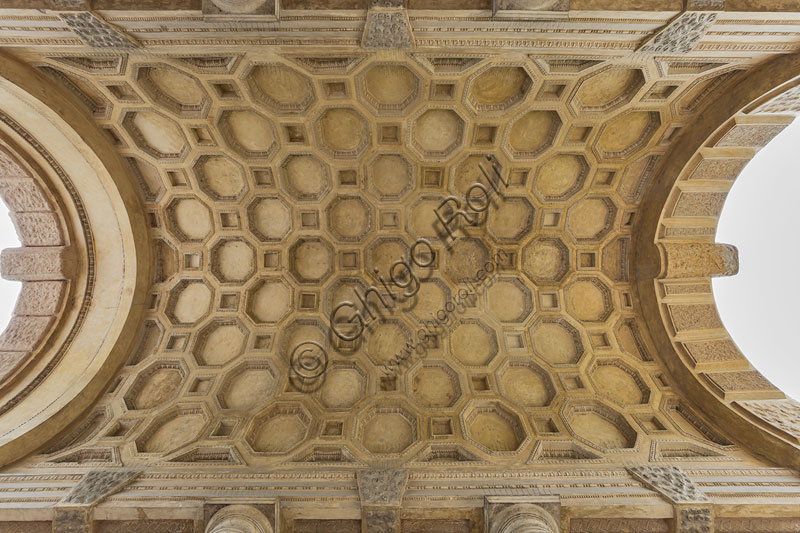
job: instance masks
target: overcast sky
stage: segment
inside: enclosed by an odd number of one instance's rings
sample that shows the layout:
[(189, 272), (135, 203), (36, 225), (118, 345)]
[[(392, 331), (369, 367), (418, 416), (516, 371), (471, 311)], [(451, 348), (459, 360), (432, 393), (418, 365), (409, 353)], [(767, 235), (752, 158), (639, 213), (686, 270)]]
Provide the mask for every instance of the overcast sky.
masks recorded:
[[(713, 288), (721, 317), (726, 327), (741, 350), (766, 377), (790, 396), (800, 399), (800, 286), (800, 276), (797, 270), (800, 265), (800, 169), (800, 119), (788, 127), (757, 155), (744, 170), (734, 185), (725, 205), (719, 226), (717, 242), (735, 244), (739, 248), (740, 270), (737, 276), (713, 279)], [(20, 283), (0, 280), (0, 329), (8, 323), (20, 288)], [(20, 245), (4, 204), (0, 200), (0, 248), (16, 247)]]
[(734, 340), (753, 365), (773, 383), (795, 399), (800, 399), (800, 278), (797, 270), (800, 265), (800, 158), (800, 120), (796, 120), (755, 156), (736, 181), (726, 201), (718, 229), (717, 242), (734, 244), (739, 250), (739, 275), (714, 279), (713, 288), (721, 318)]
[[(9, 321), (19, 292), (21, 287), (21, 282), (8, 281), (4, 279), (0, 279), (0, 331), (5, 328)], [(20, 246), (15, 230), (8, 214), (8, 210), (4, 202), (0, 200), (0, 249), (2, 249)]]

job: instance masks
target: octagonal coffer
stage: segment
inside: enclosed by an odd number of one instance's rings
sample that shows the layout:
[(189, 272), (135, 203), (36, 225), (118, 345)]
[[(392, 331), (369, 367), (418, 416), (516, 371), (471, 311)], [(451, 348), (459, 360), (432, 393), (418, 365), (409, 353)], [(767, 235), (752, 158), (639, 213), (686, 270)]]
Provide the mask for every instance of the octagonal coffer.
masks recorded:
[(478, 192), (472, 190), (474, 185), (479, 183), (484, 187), (488, 189), (497, 183), (495, 178), (490, 184), (484, 172), (491, 172), (491, 164), (488, 158), (491, 154), (483, 153), (469, 153), (467, 156), (460, 160), (452, 167), (450, 180), (448, 180), (448, 190), (457, 197), (465, 199), (468, 196), (473, 196), (480, 202)]
[(642, 111), (633, 110), (623, 113), (605, 123), (602, 127), (596, 142), (596, 149), (601, 159), (614, 160), (620, 160), (631, 156), (648, 144), (661, 125), (660, 113), (656, 111)]
[(432, 409), (441, 409), (451, 407), (461, 398), (461, 388), (457, 373), (444, 361), (438, 361), (426, 359), (410, 372), (407, 381), (410, 396), (419, 404), (425, 408)]
[(497, 241), (503, 243), (518, 243), (530, 233), (533, 228), (535, 209), (527, 197), (505, 195), (496, 201), (489, 204), (487, 219), (487, 232)]
[(208, 422), (208, 415), (203, 407), (190, 404), (174, 406), (164, 413), (156, 417), (152, 421), (135, 441), (135, 448), (138, 453), (157, 453), (164, 455), (173, 452), (197, 439)]
[(220, 240), (212, 246), (210, 253), (210, 270), (221, 283), (230, 284), (240, 284), (250, 279), (256, 270), (256, 252), (254, 247), (244, 239), (238, 238), (226, 238)]
[(265, 116), (258, 112), (251, 109), (234, 109), (226, 110), (221, 114), (218, 124), (224, 140), (232, 149), (245, 158), (258, 159), (269, 159), (278, 147), (278, 136), (272, 122)]
[(327, 226), (329, 231), (335, 239), (344, 242), (362, 242), (374, 228), (374, 210), (370, 203), (361, 196), (341, 195), (334, 198), (325, 210)]
[(244, 351), (249, 333), (247, 329), (238, 319), (230, 318), (213, 320), (198, 333), (193, 352), (199, 366), (222, 366), (242, 355)]
[(387, 281), (391, 279), (391, 275), (390, 270), (393, 264), (398, 260), (409, 257), (411, 248), (404, 238), (397, 236), (378, 236), (368, 245), (365, 254), (365, 264), (367, 272), (379, 281), (382, 279)]
[(269, 63), (252, 66), (246, 74), (245, 81), (253, 99), (275, 112), (282, 114), (301, 114), (308, 110), (316, 98), (311, 80), (306, 76), (298, 71), (280, 63)]
[(522, 254), (522, 271), (535, 283), (560, 282), (568, 272), (570, 267), (570, 256), (569, 249), (559, 237), (541, 237), (535, 239), (524, 248)]
[(285, 318), (293, 308), (293, 288), (281, 278), (275, 277), (266, 277), (259, 280), (249, 288), (246, 294), (246, 314), (257, 324), (277, 324)]
[(612, 293), (607, 284), (598, 277), (581, 277), (571, 282), (565, 289), (566, 311), (579, 321), (584, 323), (593, 322), (603, 322), (607, 320), (613, 311)]
[(534, 308), (531, 290), (519, 278), (511, 276), (502, 276), (495, 280), (485, 291), (488, 311), (490, 315), (500, 322), (506, 324), (516, 324), (524, 322), (531, 314)]
[(392, 202), (402, 200), (414, 187), (414, 172), (413, 167), (406, 157), (400, 153), (380, 153), (367, 166), (366, 180), (368, 190), (374, 194), (380, 201)]
[(505, 397), (514, 405), (527, 408), (545, 407), (551, 404), (556, 394), (556, 390), (551, 377), (549, 373), (533, 361), (527, 358), (513, 358), (504, 362), (497, 372), (497, 381), (500, 392)]
[(186, 374), (185, 370), (179, 361), (161, 360), (152, 364), (138, 373), (133, 383), (124, 396), (126, 407), (131, 410), (144, 410), (157, 407), (170, 401), (176, 397)]
[(462, 144), (464, 136), (465, 122), (453, 109), (433, 108), (424, 111), (413, 120), (410, 134), (412, 146), (425, 158), (439, 159), (448, 157)]
[(179, 197), (172, 200), (166, 209), (166, 218), (167, 228), (179, 241), (200, 243), (206, 240), (214, 230), (214, 224), (210, 208), (203, 202), (193, 197)]
[(186, 326), (195, 324), (208, 314), (213, 300), (213, 290), (203, 279), (183, 279), (172, 288), (166, 306), (165, 313), (174, 324)]
[(635, 448), (639, 436), (623, 415), (599, 401), (591, 400), (567, 403), (562, 410), (562, 417), (568, 429), (578, 440), (595, 448), (605, 451)]
[(326, 369), (324, 381), (321, 386), (314, 394), (325, 409), (333, 410), (350, 409), (365, 396), (367, 388), (367, 377), (364, 371), (354, 362), (346, 362), (336, 361)]
[(463, 411), (462, 418), (467, 438), (484, 451), (491, 454), (506, 454), (518, 452), (529, 439), (523, 420), (511, 409), (499, 401), (473, 401)]
[(570, 199), (584, 187), (589, 170), (589, 166), (584, 156), (580, 154), (559, 153), (548, 159), (539, 166), (533, 179), (532, 188), (533, 193), (543, 202), (566, 201)]
[(419, 321), (426, 321), (433, 320), (441, 310), (446, 310), (447, 302), (452, 302), (452, 294), (448, 283), (437, 277), (432, 277), (429, 279), (421, 281), (419, 289), (416, 296), (415, 304), (410, 311), (410, 314)]
[(289, 247), (289, 270), (298, 282), (302, 284), (317, 284), (321, 283), (331, 276), (335, 267), (333, 246), (326, 240), (320, 237), (309, 236), (299, 238)]
[(409, 108), (420, 96), (419, 88), (420, 84), (418, 76), (407, 66), (397, 63), (378, 63), (369, 66), (357, 77), (360, 98), (378, 114), (384, 115), (401, 113)]
[(412, 410), (405, 408), (402, 404), (388, 403), (380, 403), (364, 410), (358, 417), (356, 435), (356, 439), (369, 453), (380, 456), (399, 455), (408, 450), (417, 440), (419, 436), (419, 423)]
[(629, 103), (646, 82), (641, 69), (611, 67), (592, 74), (579, 81), (572, 104), (579, 113), (607, 113)]
[(403, 348), (412, 342), (413, 331), (403, 320), (396, 318), (387, 318), (377, 320), (371, 324), (371, 330), (364, 343), (364, 351), (376, 367), (383, 368), (383, 364), (390, 368), (395, 355), (402, 353)]
[(562, 121), (557, 112), (545, 110), (532, 110), (518, 117), (510, 126), (505, 140), (507, 148), (511, 156), (518, 159), (531, 159), (536, 157), (552, 147), (555, 139), (562, 125)]
[(598, 391), (606, 396), (619, 405), (624, 406), (646, 404), (650, 398), (650, 389), (646, 384), (640, 373), (619, 359), (604, 359), (596, 362), (588, 375)]
[(210, 99), (198, 80), (192, 76), (167, 64), (155, 64), (157, 65), (139, 67), (136, 75), (139, 85), (155, 103), (179, 116), (187, 118), (202, 118), (206, 113), (210, 103)]
[(270, 360), (260, 359), (256, 361), (247, 361), (230, 370), (225, 376), (217, 393), (217, 398), (222, 409), (245, 411), (253, 409), (268, 402), (272, 399), (278, 377), (278, 372)]
[(482, 367), (488, 365), (498, 353), (498, 345), (495, 331), (479, 319), (464, 319), (451, 331), (449, 346), (453, 357), (467, 367)]
[(592, 197), (582, 198), (567, 210), (566, 231), (578, 242), (583, 243), (600, 241), (612, 231), (618, 210), (612, 199), (608, 197)]
[(533, 352), (544, 361), (555, 366), (577, 364), (584, 353), (584, 346), (579, 331), (571, 324), (563, 318), (552, 318), (548, 317), (537, 320), (531, 328), (531, 336)]
[(180, 160), (188, 150), (188, 143), (182, 130), (176, 122), (162, 114), (154, 111), (136, 111), (127, 113), (122, 121), (122, 126), (127, 130), (137, 147), (154, 158), (164, 160)]
[(523, 101), (529, 92), (533, 82), (532, 78), (524, 68), (519, 66), (491, 66), (477, 73), (468, 79), (466, 87), (466, 101), (473, 110), (479, 113), (492, 112), (504, 112)]
[(213, 201), (235, 201), (241, 199), (249, 189), (243, 167), (225, 155), (204, 155), (199, 158), (192, 168), (199, 186)]
[(314, 125), (320, 146), (324, 150), (335, 159), (355, 159), (371, 144), (371, 134), (369, 122), (356, 109), (348, 107), (335, 107), (325, 109), (314, 122)]
[(463, 237), (456, 240), (453, 245), (443, 253), (444, 271), (445, 275), (451, 279), (455, 284), (480, 281), (480, 277), (486, 275), (488, 266), (490, 262), (490, 252), (483, 240), (471, 237)]
[(330, 169), (328, 165), (317, 156), (309, 153), (289, 155), (282, 163), (280, 169), (281, 186), (288, 196), (297, 201), (305, 202), (320, 201), (330, 190), (332, 185)]
[(288, 322), (285, 326), (280, 329), (278, 352), (285, 363), (289, 363), (293, 350), (299, 345), (308, 342), (314, 342), (326, 348), (329, 343), (329, 334), (330, 330), (327, 324), (323, 324), (320, 319), (303, 317), (301, 318), (294, 318)]
[(280, 242), (290, 233), (293, 228), (292, 208), (283, 198), (276, 196), (261, 196), (254, 198), (248, 207), (248, 223), (250, 231), (260, 242)]
[(307, 438), (310, 424), (312, 420), (309, 412), (302, 404), (294, 402), (280, 402), (269, 407), (256, 416), (245, 434), (245, 441), (257, 455), (277, 455), (286, 453), (295, 449)]

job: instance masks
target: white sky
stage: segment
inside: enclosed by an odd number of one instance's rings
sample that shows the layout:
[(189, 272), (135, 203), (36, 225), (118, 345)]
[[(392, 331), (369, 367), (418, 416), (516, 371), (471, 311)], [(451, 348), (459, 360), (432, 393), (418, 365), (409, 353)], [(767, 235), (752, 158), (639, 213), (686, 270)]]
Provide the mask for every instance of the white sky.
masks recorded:
[[(21, 287), (21, 282), (10, 281), (0, 278), (0, 332), (5, 328), (9, 321)], [(0, 249), (19, 247), (20, 243), (10, 218), (8, 214), (8, 210), (4, 202), (0, 201)]]
[(757, 154), (740, 175), (727, 198), (718, 228), (716, 242), (734, 244), (739, 250), (739, 275), (713, 279), (714, 294), (722, 320), (740, 349), (760, 372), (788, 395), (800, 400), (800, 312), (800, 276), (797, 271), (800, 266), (800, 171), (800, 120), (796, 120)]

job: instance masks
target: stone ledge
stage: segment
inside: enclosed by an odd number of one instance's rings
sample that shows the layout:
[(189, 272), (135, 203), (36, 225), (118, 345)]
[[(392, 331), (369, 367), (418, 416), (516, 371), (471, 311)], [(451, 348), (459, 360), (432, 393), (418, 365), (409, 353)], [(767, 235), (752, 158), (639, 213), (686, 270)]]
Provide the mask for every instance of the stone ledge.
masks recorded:
[(15, 281), (67, 280), (74, 276), (75, 270), (75, 263), (72, 251), (69, 247), (23, 247), (5, 249), (0, 254), (0, 274), (5, 279)]

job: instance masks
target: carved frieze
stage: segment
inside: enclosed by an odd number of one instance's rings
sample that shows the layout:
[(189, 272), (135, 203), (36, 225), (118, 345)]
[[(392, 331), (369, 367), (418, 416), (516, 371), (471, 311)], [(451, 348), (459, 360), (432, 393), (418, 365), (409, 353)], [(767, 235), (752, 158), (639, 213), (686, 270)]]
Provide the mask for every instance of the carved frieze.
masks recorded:
[(569, 11), (570, 7), (570, 0), (494, 0), (498, 11), (506, 10), (519, 11)]

